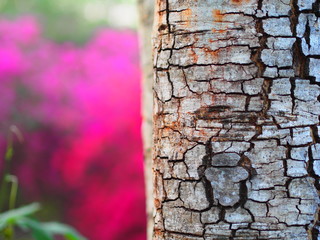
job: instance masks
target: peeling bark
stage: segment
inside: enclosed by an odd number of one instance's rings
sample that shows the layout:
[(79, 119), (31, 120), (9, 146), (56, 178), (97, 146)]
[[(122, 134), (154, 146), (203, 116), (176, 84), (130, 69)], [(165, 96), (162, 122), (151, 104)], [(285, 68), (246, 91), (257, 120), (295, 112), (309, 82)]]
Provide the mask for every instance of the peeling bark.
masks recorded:
[(158, 0), (156, 4), (153, 47), (154, 55), (154, 138), (153, 161), (155, 209), (153, 235), (153, 240), (212, 239), (256, 239), (319, 240), (320, 141), (319, 134), (320, 97), (320, 5), (318, 0), (205, 0), (201, 1), (187, 0)]

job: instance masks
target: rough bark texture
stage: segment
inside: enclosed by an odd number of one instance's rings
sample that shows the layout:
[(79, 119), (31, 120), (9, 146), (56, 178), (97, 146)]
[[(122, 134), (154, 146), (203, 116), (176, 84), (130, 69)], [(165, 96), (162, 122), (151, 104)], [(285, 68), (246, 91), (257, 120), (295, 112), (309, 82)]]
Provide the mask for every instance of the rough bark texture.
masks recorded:
[(222, 239), (258, 239), (313, 240), (320, 239), (318, 221), (320, 161), (319, 117), (320, 111), (320, 18), (319, 1), (310, 0), (158, 0), (156, 4), (156, 18), (154, 44), (154, 67), (155, 71), (154, 90), (154, 148), (153, 157), (155, 220), (153, 239), (179, 240)]
[(153, 196), (152, 191), (153, 187), (152, 178), (153, 180), (152, 173), (152, 126), (153, 98), (152, 86), (153, 84), (153, 76), (152, 53), (152, 47), (151, 40), (152, 30), (154, 15), (154, 0), (138, 0), (139, 20), (139, 31), (141, 51), (141, 58), (143, 73), (142, 89), (143, 94), (142, 105), (143, 103), (142, 109), (143, 123), (142, 127), (144, 148), (144, 156), (146, 195), (147, 199), (146, 203), (147, 217), (147, 222), (148, 228), (147, 235), (148, 239), (152, 239), (153, 215)]

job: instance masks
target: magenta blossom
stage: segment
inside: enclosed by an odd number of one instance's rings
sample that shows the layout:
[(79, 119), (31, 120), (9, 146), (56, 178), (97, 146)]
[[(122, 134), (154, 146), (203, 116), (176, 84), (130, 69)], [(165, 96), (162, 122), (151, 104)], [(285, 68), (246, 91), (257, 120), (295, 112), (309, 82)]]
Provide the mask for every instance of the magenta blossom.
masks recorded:
[(91, 240), (145, 240), (145, 205), (142, 156), (140, 102), (140, 72), (138, 58), (138, 46), (136, 33), (129, 31), (104, 30), (98, 33), (84, 46), (78, 47), (71, 43), (58, 44), (43, 38), (37, 21), (30, 16), (12, 21), (0, 19), (0, 92), (2, 100), (0, 105), (1, 133), (0, 145), (3, 151), (8, 128), (12, 124), (16, 124), (23, 133), (25, 140), (23, 144), (16, 144), (14, 171), (18, 176), (27, 201), (49, 199), (57, 204), (54, 212), (61, 211), (65, 220), (76, 227)]

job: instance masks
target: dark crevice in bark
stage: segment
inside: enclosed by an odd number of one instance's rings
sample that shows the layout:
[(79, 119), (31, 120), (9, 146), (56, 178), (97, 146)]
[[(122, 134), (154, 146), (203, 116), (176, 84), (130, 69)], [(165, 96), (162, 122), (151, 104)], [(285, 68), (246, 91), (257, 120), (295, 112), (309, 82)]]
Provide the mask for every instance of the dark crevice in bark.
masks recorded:
[(311, 48), (310, 39), (310, 32), (311, 30), (309, 24), (309, 18), (307, 18), (306, 29), (304, 35), (304, 37), (308, 46), (309, 50)]
[[(264, 32), (263, 25), (263, 20), (262, 18), (258, 18), (257, 20), (256, 18), (256, 25), (255, 25), (257, 33), (261, 34), (263, 36), (259, 37), (259, 41), (260, 47), (252, 51), (251, 59), (255, 64), (258, 67), (257, 76), (259, 78), (263, 77), (266, 68), (266, 64), (262, 61), (261, 56), (262, 51), (267, 48), (267, 41), (268, 35)], [(260, 115), (261, 115), (262, 118), (267, 118), (267, 112), (270, 107), (270, 101), (268, 97), (270, 90), (272, 82), (269, 78), (264, 78), (264, 81), (262, 87), (262, 91), (261, 96), (263, 100), (263, 107)], [(258, 7), (257, 11), (262, 9), (262, 0), (258, 0)]]
[(302, 42), (300, 38), (297, 38), (295, 43), (293, 45), (293, 50), (292, 48), (293, 56), (293, 65), (295, 73), (295, 77), (301, 78), (304, 79), (309, 77), (309, 61), (307, 57), (303, 54), (302, 49)]
[(315, 143), (320, 143), (320, 138), (318, 130), (318, 125), (314, 125), (310, 127), (311, 129), (311, 134), (313, 139)]
[(230, 235), (229, 240), (233, 240), (236, 235), (236, 231), (238, 230), (233, 229), (231, 232), (231, 237)]
[(315, 14), (319, 19), (320, 15), (320, 1), (317, 0), (313, 3), (312, 8), (312, 13)]
[(214, 204), (214, 200), (213, 191), (210, 181), (205, 177), (205, 172), (211, 165), (211, 161), (213, 153), (211, 142), (213, 137), (212, 137), (206, 142), (205, 146), (206, 150), (206, 154), (203, 158), (202, 160), (202, 164), (198, 169), (198, 174), (200, 178), (203, 183), (204, 184), (206, 197), (209, 203), (209, 207), (211, 208)]
[[(307, 166), (307, 171), (309, 176), (315, 179), (315, 187), (316, 187), (319, 192), (320, 190), (320, 188), (319, 177), (315, 174), (314, 169), (314, 161), (315, 161), (313, 157), (311, 147), (309, 147), (308, 152), (308, 156), (309, 160)], [(320, 210), (318, 207), (317, 213), (315, 217), (314, 224), (313, 228), (311, 230), (311, 234), (312, 240), (318, 240), (319, 233), (320, 219)]]
[[(291, 0), (291, 9), (290, 16), (291, 26), (291, 30), (293, 34), (296, 38), (296, 42), (293, 45), (292, 51), (293, 55), (293, 66), (295, 73), (295, 77), (301, 78), (303, 79), (308, 77), (309, 75), (308, 59), (304, 54), (302, 50), (302, 42), (301, 38), (297, 37), (297, 33), (296, 30), (298, 22), (299, 14), (299, 8), (297, 4), (297, 0)], [(306, 30), (305, 35), (306, 40), (311, 38), (307, 35), (306, 37), (307, 32)], [(310, 28), (308, 34), (310, 35)]]
[[(309, 56), (305, 56), (302, 49), (302, 39), (297, 36), (297, 27), (299, 15), (302, 12), (299, 12), (298, 0), (291, 0), (291, 11), (290, 18), (292, 31), (294, 36), (296, 36), (296, 41), (293, 46), (292, 50), (293, 54), (293, 66), (295, 73), (295, 77), (303, 79), (309, 79), (311, 83), (315, 83), (315, 78), (309, 75)], [(307, 169), (308, 175), (314, 179), (315, 183), (315, 187), (319, 190), (319, 184), (318, 177), (315, 173), (313, 168), (314, 162), (313, 157), (311, 151), (311, 147), (309, 147), (308, 154), (309, 160), (307, 163)], [(316, 219), (311, 230), (312, 239), (314, 240), (318, 239), (319, 233), (318, 226), (319, 228), (319, 221), (318, 217), (319, 213), (319, 208), (318, 210)], [(303, 36), (309, 49), (311, 48), (310, 31), (309, 19), (307, 19), (306, 24), (306, 28)], [(311, 130), (311, 135), (314, 142), (319, 142), (318, 130), (316, 125), (312, 125), (314, 126), (310, 126)], [(294, 109), (295, 105), (294, 88), (295, 90), (295, 78), (290, 78), (291, 86), (291, 95), (293, 106), (292, 110)], [(310, 13), (319, 15), (319, 8), (317, 9), (315, 8), (319, 7), (319, 1), (313, 4), (313, 8)]]
[(310, 148), (309, 146), (308, 152), (308, 156), (309, 160), (307, 166), (307, 171), (309, 176), (315, 179), (315, 185), (318, 191), (320, 191), (319, 178), (315, 173), (314, 168), (314, 164), (315, 160), (312, 154), (311, 146)]
[(166, 21), (168, 29), (169, 34), (170, 34), (172, 29), (171, 30), (171, 25), (169, 19), (170, 10), (169, 7), (169, 0), (166, 0)]
[(220, 221), (224, 221), (226, 212), (225, 208), (223, 208), (220, 206), (219, 221), (220, 223)]
[(175, 234), (187, 237), (202, 237), (202, 234), (198, 234), (186, 233), (181, 232), (169, 231), (167, 230), (166, 232), (170, 234)]
[(268, 96), (271, 91), (272, 81), (272, 79), (266, 78), (265, 79), (262, 86), (262, 91), (263, 107), (260, 115), (262, 116), (260, 117), (268, 118), (268, 114), (267, 113), (270, 107), (271, 103), (271, 102)]
[(248, 179), (244, 180), (240, 182), (239, 195), (240, 199), (238, 203), (234, 205), (235, 208), (240, 207), (242, 207), (243, 208), (248, 198), (248, 190), (246, 184), (246, 183)]
[(294, 92), (296, 87), (295, 80), (296, 79), (292, 77), (289, 79), (290, 81), (291, 86), (290, 93), (292, 104), (291, 114), (294, 114), (295, 104), (295, 98), (296, 100)]
[[(291, 168), (289, 158), (290, 160), (290, 153), (293, 147), (301, 147), (310, 146), (312, 143), (301, 144), (298, 140), (297, 144), (293, 139), (292, 142), (297, 145), (292, 146), (285, 142), (288, 136), (285, 137), (276, 135), (278, 133), (272, 133), (273, 130), (264, 129), (263, 134), (267, 136), (262, 139), (258, 138), (262, 133), (262, 127), (272, 126), (275, 130), (273, 131), (287, 132), (280, 129), (290, 129), (290, 134), (292, 138), (295, 133), (292, 129), (310, 126), (312, 132), (313, 142), (319, 142), (318, 125), (313, 125), (311, 126), (300, 122), (295, 125), (282, 125), (281, 119), (278, 117), (285, 117), (286, 111), (282, 111), (283, 116), (281, 116), (279, 109), (278, 115), (274, 114), (272, 117), (273, 112), (269, 111), (271, 105), (278, 100), (270, 100), (269, 98), (273, 81), (279, 77), (279, 70), (282, 70), (281, 76), (290, 80), (291, 85), (290, 94), (283, 95), (279, 94), (275, 94), (282, 97), (291, 97), (292, 105), (291, 113), (293, 116), (294, 109), (299, 106), (297, 100), (299, 100), (295, 93), (295, 91), (297, 95), (297, 91), (296, 87), (299, 87), (297, 79), (307, 79), (311, 80), (311, 83), (315, 84), (315, 77), (309, 76), (309, 65), (308, 56), (303, 55), (302, 46), (302, 40), (296, 36), (296, 41), (292, 48), (293, 62), (293, 66), (279, 67), (277, 68), (271, 64), (273, 69), (277, 69), (278, 75), (272, 73), (272, 70), (269, 71), (269, 77), (263, 77), (267, 66), (261, 59), (261, 54), (267, 47), (266, 43), (268, 38), (271, 37), (277, 38), (282, 36), (273, 36), (269, 35), (264, 32), (262, 19), (274, 19), (282, 17), (289, 17), (284, 15), (274, 17), (266, 16), (261, 18), (251, 15), (254, 19), (256, 26), (257, 38), (259, 37), (260, 46), (250, 48), (247, 44), (242, 46), (248, 46), (251, 52), (251, 58), (252, 62), (250, 64), (234, 63), (229, 59), (227, 63), (215, 64), (209, 62), (201, 61), (205, 64), (196, 64), (184, 65), (183, 61), (179, 61), (177, 65), (169, 63), (172, 56), (175, 56), (173, 50), (179, 51), (185, 48), (189, 48), (193, 46), (193, 44), (184, 46), (180, 48), (175, 48), (175, 40), (172, 48), (167, 48), (170, 52), (170, 56), (168, 60), (168, 64), (169, 68), (173, 66), (177, 67), (182, 70), (194, 67), (203, 66), (227, 66), (225, 65), (234, 66), (240, 65), (243, 66), (256, 65), (252, 68), (257, 69), (257, 74), (249, 72), (253, 79), (258, 78), (264, 78), (262, 90), (259, 94), (250, 95), (245, 93), (243, 83), (243, 81), (241, 82), (242, 86), (242, 94), (237, 92), (228, 92), (229, 90), (222, 92), (205, 91), (201, 92), (197, 90), (192, 91), (193, 86), (190, 79), (190, 87), (187, 81), (188, 71), (183, 71), (184, 78), (186, 85), (190, 92), (187, 93), (204, 101), (199, 97), (203, 97), (206, 94), (211, 97), (211, 95), (216, 95), (220, 94), (225, 95), (226, 99), (236, 96), (243, 96), (245, 100), (245, 107), (237, 111), (233, 110), (233, 106), (229, 107), (228, 102), (214, 103), (211, 107), (209, 103), (193, 109), (187, 113), (191, 120), (190, 121), (192, 126), (185, 127), (185, 125), (174, 127), (170, 126), (170, 127), (165, 126), (164, 128), (172, 128), (172, 132), (179, 132), (181, 140), (184, 136), (184, 129), (180, 129), (184, 127), (188, 130), (197, 130), (191, 133), (199, 133), (198, 131), (205, 129), (206, 133), (206, 137), (197, 139), (197, 136), (190, 135), (188, 141), (191, 143), (198, 143), (204, 145), (206, 149), (205, 154), (206, 154), (201, 160), (195, 158), (194, 161), (203, 161), (196, 163), (202, 165), (197, 169), (200, 179), (192, 179), (189, 174), (189, 166), (185, 164), (189, 178), (183, 176), (182, 179), (170, 177), (168, 180), (172, 179), (176, 179), (182, 182), (195, 182), (204, 184), (206, 198), (209, 203), (209, 207), (203, 210), (196, 210), (188, 208), (184, 206), (180, 206), (176, 207), (187, 211), (201, 213), (209, 210), (213, 206), (218, 207), (220, 210), (218, 223), (224, 221), (225, 224), (230, 224), (229, 232), (231, 231), (230, 235), (223, 238), (224, 239), (240, 239), (241, 229), (246, 229), (252, 231), (257, 230), (260, 235), (263, 230), (259, 230), (252, 228), (250, 223), (247, 227), (240, 226), (238, 231), (238, 226), (230, 221), (229, 223), (225, 220), (225, 213), (238, 208), (246, 209), (252, 217), (253, 222), (257, 219), (258, 223), (259, 221), (258, 217), (254, 218), (254, 212), (250, 212), (251, 207), (248, 209), (244, 208), (248, 198), (248, 192), (251, 193), (251, 189), (250, 184), (245, 184), (252, 179), (251, 186), (255, 188), (253, 184), (258, 184), (253, 180), (257, 173), (253, 167), (249, 158), (244, 156), (243, 152), (251, 151), (253, 155), (257, 154), (255, 147), (255, 141), (267, 141), (274, 142), (275, 148), (286, 148), (287, 150), (285, 160), (281, 157), (277, 158), (279, 162), (283, 162), (283, 168), (281, 167), (281, 177), (283, 177), (287, 180), (284, 187), (284, 182), (280, 183), (274, 184), (275, 187), (268, 187), (272, 184), (267, 184), (265, 188), (261, 186), (258, 190), (267, 190), (277, 193), (281, 187), (281, 192), (287, 193), (287, 197), (284, 193), (283, 197), (286, 198), (286, 197), (290, 198), (289, 187), (292, 180), (296, 178), (305, 178), (305, 175), (297, 177), (288, 176)], [(206, 177), (206, 170), (213, 167), (212, 160), (212, 156), (218, 152), (213, 152), (213, 141), (222, 142), (250, 142), (250, 149), (246, 151), (238, 150), (230, 150), (242, 156), (238, 164), (241, 167), (245, 169), (249, 174), (249, 178), (237, 182), (239, 185), (239, 192), (240, 200), (234, 205), (225, 207), (220, 204), (217, 196), (214, 196), (215, 192), (215, 188), (213, 189), (214, 182), (210, 182)], [(300, 13), (297, 4), (297, 0), (293, 0), (291, 4), (292, 9), (290, 15), (292, 32), (294, 38), (296, 35), (296, 28), (298, 21), (298, 17)], [(214, 130), (210, 131), (210, 126), (197, 129), (196, 126), (196, 120), (214, 120), (213, 123), (217, 122), (222, 124), (221, 130), (216, 134)], [(248, 113), (250, 101), (252, 97), (259, 97), (263, 100), (263, 108), (261, 112), (255, 111)], [(186, 233), (176, 232), (168, 230), (167, 233), (178, 234), (186, 237), (190, 236), (199, 237), (206, 239), (205, 234), (210, 234), (206, 228), (208, 224), (202, 222), (200, 217), (200, 222), (203, 227), (200, 235), (196, 234), (194, 235)], [(177, 35), (181, 34), (176, 31), (174, 23), (169, 24), (169, 12), (181, 12), (184, 10), (170, 11), (169, 6), (169, 0), (166, 0), (167, 6), (166, 5), (167, 19), (167, 23), (170, 33)], [(293, 226), (300, 227), (305, 227), (307, 230), (307, 225), (303, 224), (287, 224), (281, 217), (277, 217), (279, 223), (285, 224), (288, 228)], [(311, 157), (308, 167), (309, 176), (316, 178), (313, 167), (313, 161)], [(274, 205), (270, 204), (269, 206), (267, 203), (267, 215), (272, 218), (274, 214)], [(253, 129), (253, 138), (250, 134), (249, 140), (241, 135), (241, 131), (248, 132), (252, 130), (250, 127), (254, 128)], [(308, 24), (309, 29), (306, 30), (304, 38), (310, 47), (310, 31), (309, 22)], [(235, 123), (240, 124), (245, 123), (247, 125), (239, 130), (240, 134), (233, 133), (233, 131), (237, 131)], [(170, 163), (180, 163), (186, 161), (179, 156), (179, 160), (169, 160)], [(312, 232), (313, 239), (316, 239), (319, 231), (313, 227)], [(194, 82), (203, 82), (201, 81), (209, 82), (213, 79), (219, 79), (214, 77), (210, 80), (204, 79), (199, 79)], [(271, 173), (267, 173), (266, 176), (272, 178), (273, 176), (273, 172), (277, 173), (278, 168)], [(258, 9), (261, 10), (263, 0), (258, 0)], [(300, 199), (299, 204), (303, 204), (302, 199), (295, 197), (293, 193), (291, 199)], [(256, 169), (263, 168), (270, 163), (263, 163)], [(168, 80), (173, 88), (169, 73), (168, 75)], [(189, 69), (189, 71), (200, 71), (196, 68), (192, 69)], [(221, 168), (230, 168), (232, 167), (227, 165), (225, 166), (221, 166)], [(198, 33), (205, 34), (209, 31), (200, 31)], [(198, 49), (203, 49), (206, 47), (194, 47)], [(257, 164), (258, 160), (253, 158), (255, 164)], [(301, 99), (305, 104), (309, 101)], [(172, 96), (172, 100), (177, 99), (179, 98)], [(286, 38), (292, 38), (292, 36), (283, 36)], [(229, 152), (225, 150), (216, 150), (223, 152)], [(179, 198), (181, 189), (179, 183)], [(237, 12), (238, 15), (247, 15)], [(260, 236), (255, 239), (264, 239)], [(160, 123), (166, 125), (164, 120)], [(179, 123), (180, 120), (174, 122), (174, 124)], [(276, 238), (270, 237), (267, 239), (278, 239)], [(297, 208), (298, 212), (302, 213), (299, 208)], [(253, 234), (249, 239), (254, 239)], [(181, 117), (182, 120), (184, 117), (184, 112)], [(319, 188), (319, 184), (316, 182), (317, 188)], [(221, 239), (217, 235), (215, 239)], [(274, 164), (273, 160), (271, 160), (271, 164)], [(180, 33), (183, 34), (192, 34), (190, 33)], [(315, 56), (315, 58), (320, 58), (319, 56)], [(161, 70), (160, 68), (156, 68), (156, 70)], [(277, 87), (275, 83), (274, 90)], [(180, 112), (180, 106), (177, 111)], [(208, 136), (211, 136), (207, 142)], [(286, 49), (288, 53), (290, 49)], [(287, 121), (290, 121), (289, 116)], [(276, 90), (272, 92), (273, 95)], [(269, 133), (271, 136), (267, 137)], [(216, 166), (213, 168), (220, 168)], [(228, 48), (229, 47), (221, 47), (223, 48)], [(314, 9), (316, 6), (314, 3)], [(165, 26), (159, 26), (163, 28)], [(188, 64), (191, 62), (185, 62)], [(288, 110), (290, 111), (290, 105)], [(165, 113), (161, 114), (165, 116)], [(212, 127), (213, 130), (216, 127)], [(289, 173), (287, 172), (289, 167)], [(166, 200), (162, 201), (166, 203)], [(184, 204), (187, 204), (186, 200)], [(270, 180), (272, 183), (273, 179)], [(303, 12), (308, 12), (307, 10)], [(294, 70), (294, 75), (292, 74)], [(275, 111), (274, 108), (271, 109)], [(238, 189), (236, 191), (238, 194)], [(290, 69), (291, 73), (289, 73)]]

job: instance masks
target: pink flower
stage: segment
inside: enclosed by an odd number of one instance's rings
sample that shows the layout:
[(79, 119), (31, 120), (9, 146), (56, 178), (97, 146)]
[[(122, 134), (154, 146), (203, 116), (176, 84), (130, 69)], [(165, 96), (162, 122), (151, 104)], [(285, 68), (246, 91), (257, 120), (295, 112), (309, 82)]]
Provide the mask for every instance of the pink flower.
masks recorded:
[(55, 199), (60, 211), (63, 204), (66, 219), (92, 240), (121, 239), (145, 240), (145, 202), (143, 176), (140, 104), (140, 75), (137, 37), (134, 32), (127, 31), (103, 30), (83, 47), (78, 47), (72, 44), (58, 44), (43, 38), (38, 24), (33, 17), (25, 17), (14, 21), (0, 20), (0, 93), (3, 100), (0, 105), (0, 119), (2, 123), (2, 138), (0, 138), (0, 149), (3, 150), (8, 126), (13, 123), (18, 125), (26, 139), (22, 145), (16, 146), (15, 172), (19, 177), (23, 189), (29, 199)]

